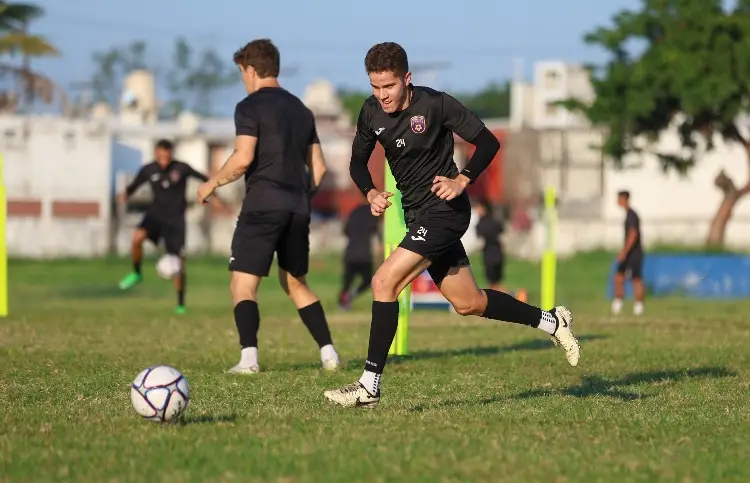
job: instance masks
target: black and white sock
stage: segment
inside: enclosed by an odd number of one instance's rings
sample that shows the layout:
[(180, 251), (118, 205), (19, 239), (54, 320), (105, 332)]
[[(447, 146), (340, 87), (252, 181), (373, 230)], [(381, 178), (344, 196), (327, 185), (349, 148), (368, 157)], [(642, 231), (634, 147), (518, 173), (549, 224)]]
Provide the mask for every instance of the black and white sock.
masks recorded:
[(374, 301), (372, 305), (372, 318), (369, 341), (368, 354), (363, 374), (359, 381), (370, 394), (374, 396), (379, 394), (380, 383), (390, 347), (394, 339), (398, 325), (399, 307), (399, 302), (384, 302)]
[(520, 301), (506, 293), (489, 289), (484, 289), (487, 296), (487, 306), (482, 316), (489, 319), (497, 320), (526, 325), (539, 329), (551, 335), (555, 334), (557, 327), (557, 320), (554, 310), (550, 312), (544, 311), (539, 308)]

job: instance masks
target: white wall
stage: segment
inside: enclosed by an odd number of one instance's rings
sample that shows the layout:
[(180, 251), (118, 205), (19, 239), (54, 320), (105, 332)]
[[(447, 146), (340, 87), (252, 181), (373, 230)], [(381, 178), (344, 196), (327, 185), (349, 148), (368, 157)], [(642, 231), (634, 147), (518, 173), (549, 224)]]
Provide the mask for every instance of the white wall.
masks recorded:
[[(97, 122), (64, 120), (48, 117), (30, 117), (4, 116), (0, 119), (0, 148), (4, 161), (4, 179), (8, 200), (39, 200), (42, 206), (41, 217), (8, 215), (7, 236), (8, 251), (11, 255), (40, 257), (102, 255), (106, 253), (108, 243), (111, 166), (110, 132), (106, 126)], [(100, 216), (83, 218), (61, 218), (52, 216), (52, 206), (54, 201), (89, 202), (99, 203)]]

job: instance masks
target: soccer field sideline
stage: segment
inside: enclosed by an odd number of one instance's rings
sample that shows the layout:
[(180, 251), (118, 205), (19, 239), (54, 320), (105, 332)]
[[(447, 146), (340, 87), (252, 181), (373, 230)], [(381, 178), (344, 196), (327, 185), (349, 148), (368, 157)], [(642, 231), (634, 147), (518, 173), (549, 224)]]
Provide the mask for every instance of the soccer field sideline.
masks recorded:
[[(343, 411), (323, 403), (322, 391), (347, 381), (361, 371), (369, 327), (368, 298), (358, 301), (351, 313), (334, 310), (338, 280), (338, 260), (328, 257), (315, 260), (318, 268), (311, 282), (329, 312), (333, 335), (346, 365), (337, 375), (321, 373), (315, 345), (273, 279), (262, 285), (260, 351), (265, 373), (250, 378), (234, 378), (222, 373), (235, 361), (236, 337), (229, 309), (225, 259), (191, 260), (187, 316), (171, 314), (171, 283), (158, 280), (148, 267), (144, 285), (124, 296), (113, 287), (126, 261), (10, 261), (12, 315), (0, 324), (0, 407), (4, 419), (0, 439), (0, 471), (3, 481), (137, 481), (144, 476), (191, 481), (368, 481), (374, 472), (387, 481), (537, 481), (541, 480), (632, 481), (744, 481), (749, 475), (743, 456), (750, 450), (747, 407), (750, 327), (743, 316), (750, 302), (699, 302), (674, 299), (648, 301), (645, 318), (609, 317), (598, 273), (607, 274), (609, 257), (590, 255), (560, 263), (558, 296), (573, 308), (582, 345), (581, 366), (572, 369), (545, 336), (527, 328), (432, 312), (415, 312), (410, 329), (411, 356), (392, 361), (384, 377), (382, 405), (373, 412)], [(129, 403), (129, 384), (140, 370), (153, 363), (174, 364), (188, 378), (192, 397), (183, 424), (164, 427), (139, 420)], [(532, 298), (539, 267), (515, 261), (509, 265), (509, 280), (526, 278)]]

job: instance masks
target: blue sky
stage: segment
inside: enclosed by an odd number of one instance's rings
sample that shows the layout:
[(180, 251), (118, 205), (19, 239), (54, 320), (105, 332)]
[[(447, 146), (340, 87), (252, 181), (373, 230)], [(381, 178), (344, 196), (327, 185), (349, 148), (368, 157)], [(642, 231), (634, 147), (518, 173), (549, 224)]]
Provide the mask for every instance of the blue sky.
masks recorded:
[[(137, 0), (105, 2), (101, 0), (37, 0), (48, 14), (32, 26), (35, 32), (46, 36), (61, 49), (63, 56), (56, 59), (36, 61), (34, 66), (67, 87), (73, 82), (89, 80), (93, 71), (92, 52), (138, 40), (145, 40), (149, 46), (149, 61), (168, 69), (174, 37), (183, 35), (197, 48), (212, 46), (229, 61), (233, 51), (247, 41), (259, 37), (271, 37), (281, 49), (282, 65), (297, 68), (296, 75), (281, 80), (286, 88), (301, 95), (307, 83), (318, 78), (327, 78), (339, 86), (368, 89), (362, 64), (364, 55), (372, 44), (382, 41), (397, 41), (407, 49), (412, 63), (448, 62), (451, 66), (436, 73), (433, 79), (415, 74), (415, 84), (428, 83), (438, 89), (463, 92), (477, 89), (490, 82), (508, 79), (513, 71), (513, 59), (523, 59), (527, 74), (535, 60), (562, 59), (581, 62), (602, 60), (604, 54), (582, 43), (582, 34), (594, 27), (607, 23), (616, 11), (638, 6), (638, 0), (577, 0), (571, 3), (552, 0), (529, 0), (516, 2), (467, 0), (460, 2), (433, 0), (426, 2), (356, 2), (341, 0), (268, 0), (263, 2), (243, 0)], [(220, 112), (230, 113), (234, 103), (223, 98), (243, 95), (241, 85), (222, 97)]]

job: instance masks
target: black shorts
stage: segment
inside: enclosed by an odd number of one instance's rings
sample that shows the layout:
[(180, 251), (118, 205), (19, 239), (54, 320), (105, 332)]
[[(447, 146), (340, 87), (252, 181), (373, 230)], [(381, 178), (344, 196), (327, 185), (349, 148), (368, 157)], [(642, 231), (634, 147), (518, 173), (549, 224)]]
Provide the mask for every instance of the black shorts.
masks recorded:
[(415, 216), (406, 215), (407, 234), (398, 246), (422, 256), (431, 262), (428, 272), (435, 283), (440, 284), (451, 268), (469, 266), (469, 259), (462, 243), (461, 239), (468, 229), (471, 217), (471, 209), (451, 209), (447, 203), (442, 203), (429, 208)]
[(618, 264), (617, 269), (617, 273), (623, 275), (627, 278), (634, 279), (641, 279), (642, 277), (644, 254), (642, 253), (632, 253), (628, 255), (624, 261)]
[(183, 256), (186, 237), (186, 226), (184, 218), (177, 220), (168, 222), (159, 220), (152, 216), (147, 214), (140, 223), (139, 228), (144, 229), (149, 240), (157, 246), (160, 239), (164, 239), (165, 251), (169, 254)]
[(485, 273), (485, 277), (488, 283), (492, 285), (498, 284), (503, 281), (504, 275), (504, 261), (495, 261), (493, 262), (485, 262), (484, 267)]
[(286, 211), (249, 211), (240, 213), (232, 241), (229, 270), (264, 277), (268, 276), (275, 252), (277, 254), (279, 267), (297, 278), (308, 273), (309, 261), (309, 233), (310, 219), (309, 215), (301, 215)]

